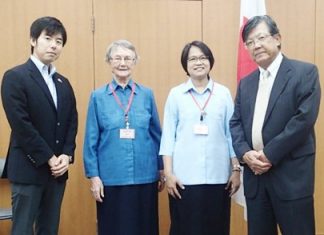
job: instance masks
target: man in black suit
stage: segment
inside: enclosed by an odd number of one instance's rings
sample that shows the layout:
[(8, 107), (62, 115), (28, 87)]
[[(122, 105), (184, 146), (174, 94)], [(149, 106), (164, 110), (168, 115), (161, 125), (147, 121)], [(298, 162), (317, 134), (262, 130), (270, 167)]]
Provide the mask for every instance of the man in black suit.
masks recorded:
[(313, 200), (314, 186), (315, 140), (314, 125), (318, 115), (321, 95), (317, 66), (311, 64), (289, 59), (281, 54), (281, 37), (276, 24), (269, 16), (257, 16), (250, 19), (245, 26), (242, 33), (243, 40), (252, 58), (259, 65), (258, 69), (240, 81), (235, 101), (235, 110), (230, 123), (234, 149), (244, 166), (244, 187), (248, 213), (248, 235), (274, 235), (278, 233), (277, 228), (278, 224), (283, 235), (310, 235), (315, 234), (315, 225)]
[(34, 21), (30, 29), (30, 41), (32, 54), (27, 62), (5, 72), (2, 82), (1, 91), (3, 106), (11, 128), (10, 145), (8, 151), (5, 170), (11, 183), (13, 212), (12, 235), (32, 235), (34, 229), (36, 235), (58, 235), (58, 230), (61, 204), (65, 188), (69, 165), (74, 159), (75, 141), (77, 130), (77, 113), (74, 93), (68, 79), (57, 73), (53, 63), (59, 56), (67, 38), (65, 28), (59, 20), (53, 17), (43, 17)]

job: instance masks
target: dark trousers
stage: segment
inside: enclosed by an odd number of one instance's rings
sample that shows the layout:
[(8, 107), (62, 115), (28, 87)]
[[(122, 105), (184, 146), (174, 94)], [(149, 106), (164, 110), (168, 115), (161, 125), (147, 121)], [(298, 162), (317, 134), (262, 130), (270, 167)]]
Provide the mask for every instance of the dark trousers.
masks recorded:
[(283, 200), (278, 197), (272, 186), (265, 177), (260, 177), (258, 193), (255, 198), (246, 198), (248, 213), (248, 235), (278, 235), (277, 226), (278, 224), (282, 235), (315, 235), (315, 226), (313, 198), (312, 196), (303, 198), (296, 200)]
[(181, 195), (182, 199), (175, 199), (169, 195), (169, 200), (171, 220), (170, 235), (229, 235), (230, 227), (230, 198), (227, 190), (225, 190), (226, 184), (218, 184), (216, 185), (186, 185), (184, 190), (178, 188)]
[(11, 235), (57, 235), (59, 226), (61, 203), (63, 198), (66, 182), (59, 182), (54, 179), (50, 179), (47, 184), (41, 185), (22, 184), (16, 183), (11, 183), (13, 212), (12, 227)]

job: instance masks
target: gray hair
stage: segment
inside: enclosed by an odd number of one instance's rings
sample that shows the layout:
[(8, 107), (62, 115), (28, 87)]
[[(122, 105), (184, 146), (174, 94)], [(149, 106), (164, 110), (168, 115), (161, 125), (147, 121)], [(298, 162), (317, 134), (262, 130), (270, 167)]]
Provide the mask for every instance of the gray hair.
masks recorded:
[(135, 64), (138, 61), (139, 57), (137, 53), (135, 48), (132, 43), (126, 40), (122, 39), (121, 40), (117, 40), (111, 43), (108, 47), (106, 51), (105, 60), (107, 63), (112, 58), (111, 56), (113, 52), (114, 51), (119, 47), (125, 48), (130, 50), (134, 52), (135, 56)]
[[(242, 31), (242, 39), (244, 43), (246, 42), (248, 37), (252, 30), (256, 28), (261, 22), (263, 22), (268, 26), (269, 32), (271, 36), (278, 34), (280, 34), (279, 29), (277, 26), (276, 22), (268, 15), (258, 15), (260, 16), (255, 16), (249, 19), (245, 25)], [(277, 47), (280, 49), (281, 49), (281, 44)]]

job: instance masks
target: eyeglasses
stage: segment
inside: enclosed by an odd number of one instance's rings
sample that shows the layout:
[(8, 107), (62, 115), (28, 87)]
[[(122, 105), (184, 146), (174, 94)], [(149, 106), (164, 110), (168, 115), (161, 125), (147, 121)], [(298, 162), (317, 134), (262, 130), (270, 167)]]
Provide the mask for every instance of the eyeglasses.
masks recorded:
[(209, 59), (209, 57), (207, 56), (202, 56), (198, 57), (192, 57), (188, 58), (188, 62), (191, 63), (197, 63), (199, 61), (202, 63), (206, 63)]
[(261, 34), (257, 36), (253, 39), (250, 39), (245, 42), (246, 47), (250, 49), (254, 48), (256, 43), (258, 42), (260, 43), (264, 43), (268, 37), (273, 36), (269, 34)]
[(123, 60), (124, 62), (124, 63), (129, 65), (130, 64), (134, 62), (135, 60), (134, 58), (126, 56), (127, 57), (118, 57), (110, 58), (111, 61), (116, 64), (120, 64)]

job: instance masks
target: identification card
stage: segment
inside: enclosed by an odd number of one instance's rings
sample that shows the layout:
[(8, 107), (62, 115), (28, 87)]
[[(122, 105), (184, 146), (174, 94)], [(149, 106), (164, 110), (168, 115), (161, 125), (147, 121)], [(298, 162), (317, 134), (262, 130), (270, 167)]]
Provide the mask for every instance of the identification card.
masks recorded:
[(201, 124), (198, 124), (194, 125), (194, 126), (193, 130), (194, 134), (199, 135), (208, 135), (208, 126), (205, 124), (199, 123)]
[(120, 129), (120, 138), (123, 139), (135, 139), (135, 129)]

